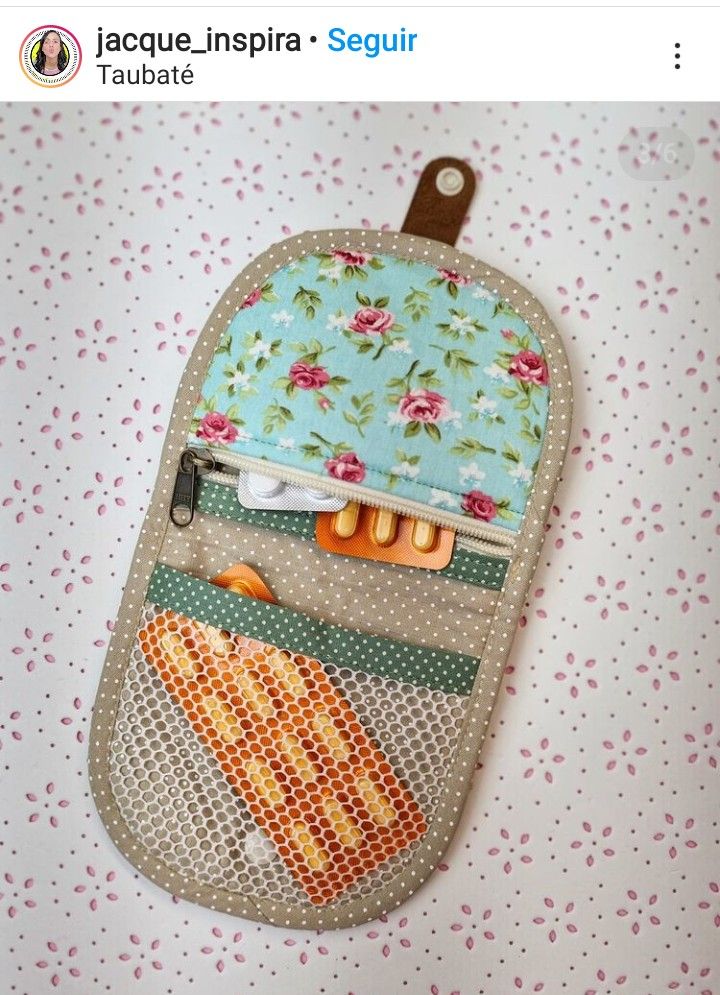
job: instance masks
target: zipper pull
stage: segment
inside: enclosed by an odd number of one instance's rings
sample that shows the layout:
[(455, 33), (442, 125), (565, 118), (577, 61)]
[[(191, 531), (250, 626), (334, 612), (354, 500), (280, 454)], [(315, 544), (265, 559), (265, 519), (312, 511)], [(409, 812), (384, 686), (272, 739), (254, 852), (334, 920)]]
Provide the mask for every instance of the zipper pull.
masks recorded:
[(194, 506), (197, 478), (198, 474), (210, 472), (215, 467), (215, 460), (211, 453), (189, 448), (183, 451), (180, 458), (170, 509), (170, 519), (178, 527), (184, 527), (190, 524), (194, 515)]

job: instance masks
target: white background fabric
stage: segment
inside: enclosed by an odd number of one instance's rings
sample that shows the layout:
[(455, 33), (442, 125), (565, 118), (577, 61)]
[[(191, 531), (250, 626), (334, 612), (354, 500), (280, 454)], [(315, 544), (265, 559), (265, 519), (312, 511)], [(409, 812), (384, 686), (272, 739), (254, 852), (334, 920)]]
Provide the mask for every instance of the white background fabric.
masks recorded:
[[(2, 652), (0, 875), (3, 983), (10, 992), (72, 991), (266, 993), (590, 993), (720, 992), (718, 848), (718, 594), (717, 357), (719, 108), (711, 105), (286, 105), (150, 104), (16, 105), (2, 110), (0, 213), (5, 268), (1, 362), (5, 478), (0, 485)], [(155, 474), (165, 426), (182, 368), (212, 304), (244, 263), (290, 232), (337, 226), (399, 227), (422, 164), (440, 154), (466, 155), (480, 175), (479, 191), (459, 244), (533, 289), (556, 321), (569, 352), (577, 392), (573, 440), (547, 540), (466, 812), (441, 870), (402, 908), (381, 921), (335, 934), (295, 933), (232, 919), (172, 898), (135, 873), (110, 844), (88, 794), (86, 730), (108, 636)], [(617, 151), (630, 128), (681, 126), (695, 144), (693, 170), (675, 181), (642, 181), (622, 170)]]

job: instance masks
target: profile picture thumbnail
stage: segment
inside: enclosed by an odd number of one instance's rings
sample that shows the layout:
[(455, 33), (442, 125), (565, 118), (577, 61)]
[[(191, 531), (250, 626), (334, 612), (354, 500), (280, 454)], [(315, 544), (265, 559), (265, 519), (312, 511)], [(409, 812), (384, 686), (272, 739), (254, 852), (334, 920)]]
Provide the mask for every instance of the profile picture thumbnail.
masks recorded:
[(35, 29), (26, 36), (20, 48), (20, 63), (24, 73), (32, 82), (45, 87), (56, 87), (66, 84), (75, 76), (80, 66), (82, 57), (79, 43), (73, 34), (65, 28), (55, 25), (44, 25)]

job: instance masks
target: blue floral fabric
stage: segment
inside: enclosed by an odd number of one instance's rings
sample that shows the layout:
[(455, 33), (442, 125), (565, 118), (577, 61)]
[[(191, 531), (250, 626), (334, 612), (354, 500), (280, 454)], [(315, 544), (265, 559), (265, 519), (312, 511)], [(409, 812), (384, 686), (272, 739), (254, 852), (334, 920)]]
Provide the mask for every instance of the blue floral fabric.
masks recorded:
[(247, 298), (217, 348), (193, 419), (190, 441), (360, 484), (517, 531), (534, 475), (547, 418), (549, 374), (540, 343), (526, 322), (509, 306), (480, 285), (449, 271), (392, 256), (346, 251), (306, 256), (281, 270)]

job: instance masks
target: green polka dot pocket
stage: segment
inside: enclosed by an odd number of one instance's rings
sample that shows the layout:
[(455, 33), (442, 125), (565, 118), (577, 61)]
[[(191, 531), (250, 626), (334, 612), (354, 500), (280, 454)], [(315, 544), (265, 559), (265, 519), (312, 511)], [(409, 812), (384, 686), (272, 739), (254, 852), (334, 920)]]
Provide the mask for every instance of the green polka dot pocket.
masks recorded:
[[(96, 805), (114, 844), (147, 879), (178, 896), (236, 916), (294, 928), (341, 928), (369, 921), (398, 906), (425, 882), (443, 887), (433, 874), (456, 829), (488, 728), (512, 642), (542, 546), (545, 524), (563, 464), (571, 422), (571, 379), (560, 337), (537, 299), (512, 279), (453, 246), (474, 190), (474, 174), (464, 162), (443, 158), (427, 165), (400, 232), (340, 229), (308, 232), (272, 246), (238, 274), (214, 307), (183, 373), (159, 465), (157, 481), (132, 561), (97, 694), (90, 748), (91, 785)], [(389, 554), (373, 555), (371, 546), (322, 541), (322, 515), (338, 532), (360, 519)], [(391, 553), (399, 521), (423, 550), (443, 535), (446, 553), (429, 567), (419, 554), (405, 561)], [(220, 587), (212, 581), (238, 563), (257, 576), (273, 599)]]

